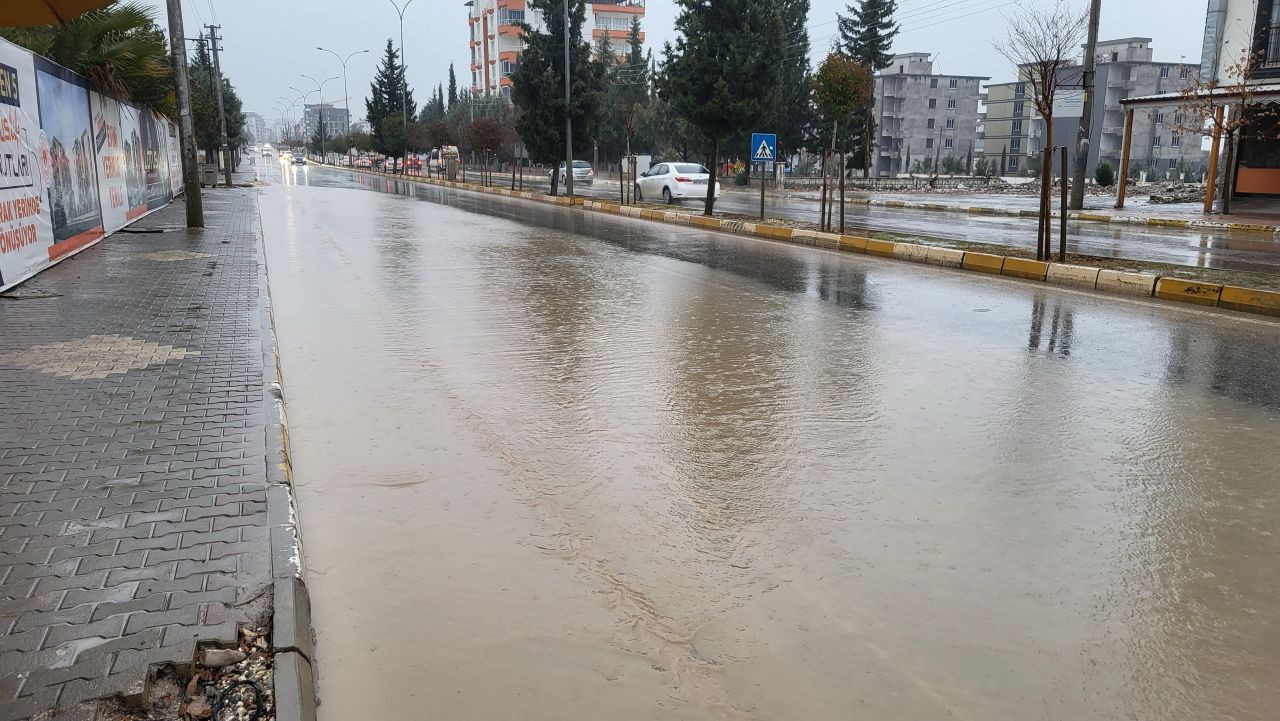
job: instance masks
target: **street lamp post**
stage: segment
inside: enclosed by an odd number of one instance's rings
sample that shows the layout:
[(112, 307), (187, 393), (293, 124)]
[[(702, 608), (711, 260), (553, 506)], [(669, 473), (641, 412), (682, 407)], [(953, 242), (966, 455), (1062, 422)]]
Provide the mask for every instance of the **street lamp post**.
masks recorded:
[(351, 126), (351, 118), (349, 106), (349, 98), (347, 82), (347, 62), (356, 55), (371, 52), (367, 49), (354, 52), (349, 55), (344, 59), (339, 54), (332, 50), (317, 46), (317, 50), (323, 51), (332, 54), (339, 59), (343, 69), (344, 101), (344, 109), (348, 112), (347, 133), (348, 137), (350, 136)]
[(395, 0), (387, 0), (392, 4), (399, 16), (400, 28), (400, 51), (402, 86), (402, 136), (404, 144), (402, 156), (402, 174), (407, 163), (408, 134), (407, 111), (407, 83), (403, 24), (404, 26), (404, 13), (413, 0), (406, 0), (403, 6), (398, 5)]
[(323, 85), (330, 81), (339, 79), (335, 76), (327, 78), (322, 82), (315, 79), (310, 76), (303, 74), (302, 77), (311, 81), (317, 86), (315, 92), (319, 92), (320, 100), (318, 107), (319, 123), (319, 128), (318, 135), (320, 139), (320, 146), (322, 162), (325, 158), (325, 147), (324, 143), (327, 130), (324, 114)]

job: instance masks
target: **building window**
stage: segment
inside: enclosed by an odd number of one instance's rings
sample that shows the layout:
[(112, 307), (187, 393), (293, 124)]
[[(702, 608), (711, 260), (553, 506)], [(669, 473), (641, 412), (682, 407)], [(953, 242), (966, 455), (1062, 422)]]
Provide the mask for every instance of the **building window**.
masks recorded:
[(1179, 134), (1175, 133), (1171, 137), (1170, 147), (1180, 147), (1181, 143), (1181, 139)]
[(949, 89), (958, 89), (958, 79), (952, 77), (949, 81)]
[(1008, 158), (1008, 163), (1007, 167), (1008, 171), (1019, 171), (1019, 160), (1016, 156)]
[(1022, 131), (1022, 120), (1019, 119), (1012, 122), (1012, 133), (1015, 135), (1021, 135)]
[(957, 106), (957, 100), (954, 98), (950, 98), (948, 101), (948, 109), (955, 110)]
[(944, 141), (944, 147), (947, 149), (952, 149), (954, 146), (954, 139), (950, 138), (946, 138)]
[(514, 10), (506, 8), (498, 8), (497, 18), (499, 25), (509, 25), (525, 22), (525, 14), (524, 10)]
[(1262, 70), (1273, 70), (1280, 69), (1280, 0), (1264, 0), (1257, 3), (1257, 13), (1254, 52), (1262, 56)]
[(1162, 147), (1162, 139), (1160, 135), (1154, 135), (1152, 139), (1152, 147)]
[(1154, 120), (1155, 124), (1160, 125), (1164, 125), (1164, 115), (1163, 111), (1154, 111)]
[(1190, 67), (1184, 66), (1180, 68), (1179, 78), (1184, 80), (1189, 79), (1190, 75)]
[(1173, 158), (1168, 159), (1168, 168), (1171, 170), (1177, 169), (1178, 163), (1177, 159)]
[(1025, 97), (1025, 84), (1020, 82), (1015, 84), (1015, 97)]
[(1016, 101), (1014, 104), (1013, 117), (1018, 118), (1023, 117), (1024, 113), (1024, 101)]
[(930, 83), (930, 88), (935, 90), (938, 86), (938, 79), (936, 78), (931, 78)]
[(930, 131), (931, 130), (935, 128), (935, 119), (930, 118), (927, 122), (927, 127)]
[(1163, 79), (1168, 78), (1170, 74), (1170, 70), (1169, 66), (1162, 66), (1160, 69), (1160, 78)]
[(928, 104), (928, 108), (931, 109), (936, 109), (937, 105), (937, 100), (935, 99), (929, 99)]
[(955, 129), (956, 125), (955, 124), (955, 117), (951, 117), (946, 119), (946, 129)]
[(1021, 137), (1013, 137), (1010, 142), (1010, 150), (1018, 153), (1021, 149)]
[(926, 149), (932, 149), (934, 146), (934, 140), (933, 138), (929, 138), (927, 139), (926, 140)]

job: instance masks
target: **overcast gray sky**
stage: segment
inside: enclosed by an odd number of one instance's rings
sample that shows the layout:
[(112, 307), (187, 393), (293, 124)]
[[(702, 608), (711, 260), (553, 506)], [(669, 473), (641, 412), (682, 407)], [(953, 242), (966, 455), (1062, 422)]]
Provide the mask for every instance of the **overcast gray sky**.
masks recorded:
[[(187, 36), (194, 37), (203, 23), (220, 23), (225, 40), (224, 69), (239, 91), (247, 109), (276, 119), (276, 97), (297, 95), (288, 86), (304, 90), (315, 89), (302, 73), (321, 79), (341, 75), (341, 66), (333, 56), (316, 50), (316, 46), (328, 47), (343, 54), (367, 48), (373, 52), (354, 58), (347, 67), (353, 118), (363, 117), (363, 104), (378, 58), (389, 37), (399, 45), (399, 20), (389, 0), (182, 0)], [(1003, 14), (1016, 13), (1017, 5), (1009, 0), (899, 0), (900, 33), (895, 44), (895, 52), (935, 52), (942, 72), (991, 76), (995, 80), (1013, 79), (1011, 68), (991, 49), (991, 41), (1004, 32)], [(469, 84), (466, 8), (461, 0), (413, 0), (406, 13), (404, 25), (408, 79), (420, 103), (430, 95), (430, 88), (447, 80), (448, 63), (454, 62), (461, 88)], [(1153, 37), (1156, 60), (1198, 62), (1206, 6), (1206, 0), (1103, 0), (1101, 38)], [(847, 0), (813, 0), (809, 23), (814, 59), (826, 54), (836, 31), (835, 13), (844, 9)], [(658, 48), (673, 35), (675, 0), (649, 0), (644, 25), (648, 45)], [(326, 84), (324, 98), (342, 104), (342, 79)], [(1022, 0), (1039, 6), (1054, 0)], [(163, 10), (163, 0), (148, 0)], [(1082, 8), (1086, 0), (1071, 0)]]

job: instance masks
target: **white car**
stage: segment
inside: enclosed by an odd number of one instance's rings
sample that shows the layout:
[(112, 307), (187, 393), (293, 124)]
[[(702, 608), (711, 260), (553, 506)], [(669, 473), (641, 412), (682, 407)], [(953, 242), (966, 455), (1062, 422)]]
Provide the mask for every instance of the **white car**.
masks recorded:
[[(691, 163), (660, 163), (638, 177), (634, 193), (638, 201), (662, 199), (666, 203), (687, 199), (705, 199), (710, 175), (709, 171), (702, 165)], [(715, 197), (719, 199), (721, 192), (720, 183), (716, 182)]]

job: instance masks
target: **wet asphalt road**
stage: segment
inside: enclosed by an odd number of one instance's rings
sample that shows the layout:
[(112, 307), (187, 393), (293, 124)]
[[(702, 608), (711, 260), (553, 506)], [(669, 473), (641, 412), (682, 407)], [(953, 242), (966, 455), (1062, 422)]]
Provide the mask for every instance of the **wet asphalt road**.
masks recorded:
[(315, 624), (323, 718), (568, 719), (1088, 719), (1264, 721), (1280, 707), (1280, 445), (1280, 325), (1267, 320), (1091, 294), (313, 169), (269, 169), (261, 206)]
[[(1198, 267), (1261, 272), (1280, 273), (1280, 237), (1269, 233), (1183, 229), (1068, 221), (1068, 248), (1071, 253)], [(1036, 233), (1036, 219), (862, 206), (850, 203), (846, 209), (846, 231), (863, 230), (920, 235), (950, 240), (1034, 249)], [(766, 196), (766, 216), (817, 223), (819, 208), (818, 200), (790, 195)], [(717, 202), (717, 211), (758, 217), (760, 208), (758, 194), (728, 187), (722, 182), (722, 197)], [(617, 180), (602, 180), (579, 193), (605, 199), (618, 199)], [(549, 185), (545, 178), (525, 176), (527, 186), (544, 189)], [(1054, 229), (1056, 250), (1058, 226), (1055, 220)], [(509, 176), (497, 176), (509, 184)]]

